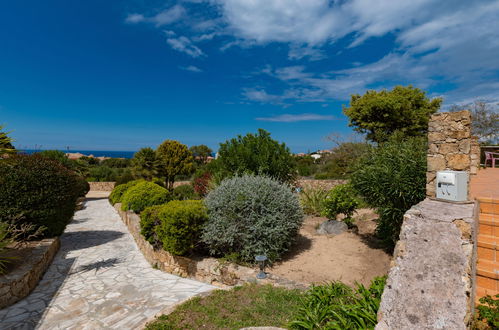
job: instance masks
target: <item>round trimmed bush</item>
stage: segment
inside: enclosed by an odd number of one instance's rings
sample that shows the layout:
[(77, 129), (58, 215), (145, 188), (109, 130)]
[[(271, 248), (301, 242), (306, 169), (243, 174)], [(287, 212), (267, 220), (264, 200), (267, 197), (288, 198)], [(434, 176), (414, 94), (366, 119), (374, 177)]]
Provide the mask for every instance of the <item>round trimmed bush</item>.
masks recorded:
[(161, 206), (156, 212), (159, 224), (154, 227), (154, 232), (162, 245), (163, 249), (175, 255), (184, 255), (190, 252), (199, 244), (203, 226), (208, 217), (206, 208), (201, 200), (186, 200), (184, 201), (173, 201)]
[(34, 225), (35, 229), (41, 227), (46, 227), (43, 233), (44, 237), (61, 235), (74, 213), (77, 199), (85, 195), (89, 188), (88, 183), (80, 176), (73, 171), (68, 169), (58, 162), (36, 154), (34, 155), (13, 155), (6, 159), (0, 160), (0, 222), (15, 224), (20, 226), (24, 223)]
[(158, 215), (160, 210), (164, 207), (165, 203), (161, 205), (156, 205), (148, 207), (143, 210), (140, 215), (140, 221), (141, 235), (150, 243), (154, 245), (158, 245), (158, 239), (155, 233), (155, 228), (159, 223), (159, 219)]
[(207, 195), (205, 202), (208, 209), (209, 219), (204, 228), (202, 239), (208, 246), (212, 254), (237, 256), (241, 261), (253, 262), (256, 254), (266, 254), (270, 261), (278, 260), (282, 254), (287, 251), (295, 238), (304, 218), (298, 197), (293, 193), (291, 187), (274, 179), (261, 176), (245, 175), (227, 179)]
[(114, 188), (109, 196), (109, 200), (112, 205), (117, 204), (115, 203), (120, 203), (125, 192), (130, 188), (141, 182), (144, 182), (144, 180), (134, 180), (128, 182), (124, 184), (120, 184), (114, 187)]
[(155, 205), (159, 205), (165, 203), (171, 199), (171, 196), (168, 190), (156, 184), (151, 182), (144, 181), (136, 184), (131, 187), (125, 191), (122, 197), (121, 202), (122, 203), (121, 207), (123, 211), (130, 210), (139, 213), (147, 207)]
[(348, 223), (352, 222), (352, 216), (355, 210), (359, 206), (359, 202), (355, 192), (352, 187), (348, 184), (341, 184), (343, 185), (338, 185), (329, 191), (323, 202), (323, 214), (330, 219), (336, 219), (337, 215), (342, 214), (345, 216), (344, 221)]

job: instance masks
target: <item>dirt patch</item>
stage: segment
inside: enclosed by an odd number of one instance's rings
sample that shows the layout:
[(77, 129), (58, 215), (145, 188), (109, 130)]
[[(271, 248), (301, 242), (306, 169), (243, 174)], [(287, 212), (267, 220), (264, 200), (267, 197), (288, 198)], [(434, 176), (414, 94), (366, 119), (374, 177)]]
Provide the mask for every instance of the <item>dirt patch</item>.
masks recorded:
[(323, 217), (307, 217), (301, 229), (296, 243), (290, 251), (285, 255), (283, 260), (272, 267), (269, 272), (295, 281), (307, 284), (339, 280), (352, 286), (356, 281), (367, 286), (374, 277), (388, 274), (391, 255), (387, 253), (373, 235), (376, 224), (374, 220), (377, 216), (371, 209), (363, 209), (358, 211), (355, 217), (358, 230), (349, 231), (336, 236), (316, 234), (316, 229), (319, 224), (327, 219)]

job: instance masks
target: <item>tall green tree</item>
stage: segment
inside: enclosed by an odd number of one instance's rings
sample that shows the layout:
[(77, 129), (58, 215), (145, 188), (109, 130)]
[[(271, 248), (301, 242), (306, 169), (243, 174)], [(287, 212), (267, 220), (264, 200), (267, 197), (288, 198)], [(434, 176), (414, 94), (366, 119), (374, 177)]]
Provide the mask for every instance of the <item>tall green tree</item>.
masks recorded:
[(158, 174), (165, 178), (165, 185), (169, 190), (173, 190), (173, 185), (175, 181), (175, 177), (178, 175), (185, 175), (190, 174), (193, 168), (193, 157), (187, 146), (176, 141), (172, 140), (166, 140), (156, 149), (157, 166)]
[(132, 171), (133, 175), (137, 178), (143, 178), (147, 180), (150, 180), (158, 175), (158, 164), (157, 160), (156, 153), (152, 148), (148, 147), (146, 148), (142, 148), (134, 154), (132, 161)]
[(440, 108), (442, 102), (441, 98), (429, 99), (424, 91), (411, 85), (407, 86), (396, 86), (390, 91), (385, 89), (380, 91), (371, 90), (362, 95), (355, 94), (351, 96), (350, 106), (342, 108), (344, 112), (350, 119), (349, 126), (354, 127), (355, 131), (362, 133), (366, 133), (369, 140), (376, 142), (382, 142), (388, 140), (389, 136), (397, 131), (407, 137), (414, 136), (422, 136), (426, 135), (430, 116)]
[(205, 145), (196, 145), (198, 146), (193, 146), (189, 149), (193, 155), (194, 159), (198, 164), (203, 165), (201, 164), (206, 164), (207, 162), (208, 157), (212, 155), (212, 149)]
[(290, 182), (295, 178), (296, 172), (296, 163), (294, 158), (285, 144), (272, 139), (269, 132), (259, 128), (257, 135), (249, 133), (245, 136), (239, 136), (220, 144), (219, 153), (218, 164), (224, 176), (228, 176), (246, 174), (264, 175), (272, 177), (282, 182)]

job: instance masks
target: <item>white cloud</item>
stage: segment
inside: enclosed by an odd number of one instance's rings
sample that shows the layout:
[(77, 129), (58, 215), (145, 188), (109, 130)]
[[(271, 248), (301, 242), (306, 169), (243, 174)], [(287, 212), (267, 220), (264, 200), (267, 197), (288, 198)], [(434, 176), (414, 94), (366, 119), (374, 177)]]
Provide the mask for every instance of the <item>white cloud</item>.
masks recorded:
[(188, 55), (195, 58), (204, 55), (204, 54), (200, 48), (199, 48), (191, 42), (188, 38), (184, 36), (181, 36), (177, 38), (168, 38), (166, 41), (172, 48), (180, 52), (186, 53)]
[(151, 23), (158, 27), (170, 24), (180, 20), (184, 16), (186, 12), (185, 8), (179, 5), (176, 5), (168, 9), (162, 11), (153, 16), (147, 17), (141, 14), (134, 13), (128, 15), (125, 21), (129, 23), (135, 24), (143, 22)]
[(193, 65), (188, 65), (190, 66), (182, 67), (183, 66), (179, 67), (179, 68), (183, 70), (197, 73), (203, 72), (203, 70)]
[(259, 121), (280, 122), (289, 122), (312, 121), (336, 120), (335, 116), (329, 115), (324, 115), (309, 113), (305, 113), (301, 114), (285, 114), (269, 117), (260, 117), (254, 118)]

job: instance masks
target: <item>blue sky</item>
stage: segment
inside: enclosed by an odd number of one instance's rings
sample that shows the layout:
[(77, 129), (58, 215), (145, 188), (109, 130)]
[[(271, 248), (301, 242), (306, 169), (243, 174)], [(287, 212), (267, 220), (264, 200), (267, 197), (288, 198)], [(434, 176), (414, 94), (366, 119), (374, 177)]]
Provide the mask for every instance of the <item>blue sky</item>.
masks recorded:
[(4, 124), (18, 147), (66, 148), (93, 150), (136, 150), (141, 147), (158, 145), (165, 139), (176, 139), (188, 145), (206, 144), (215, 149), (226, 139), (262, 128), (297, 152), (332, 146), (325, 138), (330, 133), (349, 135), (351, 131), (340, 109), (352, 93), (363, 93), (368, 89), (390, 88), (397, 84), (412, 84), (426, 90), (431, 97), (443, 96), (446, 104), (466, 104), (478, 99), (494, 102), (499, 100), (499, 1), (449, 1), (427, 0), (396, 1), (380, 0), (375, 5), (369, 0), (334, 1), (316, 0), (188, 0), (181, 1), (127, 0), (112, 1), (21, 0), (0, 2), (0, 124)]

